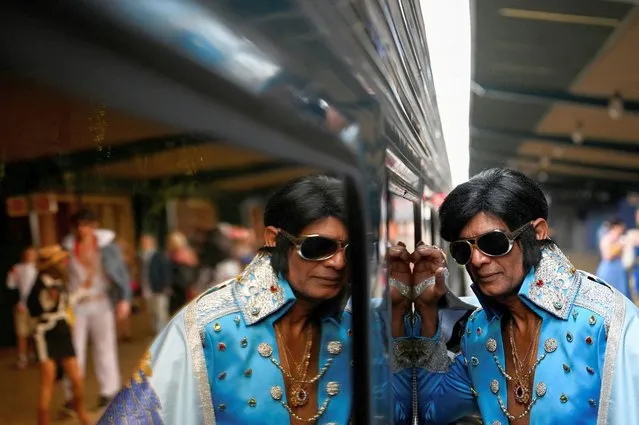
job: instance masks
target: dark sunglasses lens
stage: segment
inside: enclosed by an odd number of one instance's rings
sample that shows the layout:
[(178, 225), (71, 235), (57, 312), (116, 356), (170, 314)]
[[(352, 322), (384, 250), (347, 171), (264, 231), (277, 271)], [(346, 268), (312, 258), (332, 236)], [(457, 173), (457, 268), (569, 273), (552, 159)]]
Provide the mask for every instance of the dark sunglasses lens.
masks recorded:
[(452, 242), (450, 248), (451, 254), (455, 260), (458, 264), (465, 265), (470, 260), (471, 252), (471, 247), (468, 243), (464, 242)]
[(323, 259), (335, 253), (339, 247), (337, 242), (331, 239), (319, 236), (305, 238), (300, 247), (300, 252), (304, 258), (311, 260)]
[(506, 254), (510, 248), (510, 244), (508, 239), (505, 234), (498, 232), (492, 232), (494, 233), (489, 233), (482, 236), (477, 240), (477, 245), (480, 250), (485, 253), (492, 256), (500, 256)]

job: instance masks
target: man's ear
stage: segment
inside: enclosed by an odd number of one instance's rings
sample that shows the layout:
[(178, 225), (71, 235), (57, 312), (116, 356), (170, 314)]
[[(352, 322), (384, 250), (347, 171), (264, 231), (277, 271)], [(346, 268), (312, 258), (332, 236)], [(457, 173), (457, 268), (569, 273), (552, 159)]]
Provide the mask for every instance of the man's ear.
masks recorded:
[(549, 228), (548, 224), (546, 220), (542, 218), (537, 218), (532, 224), (536, 234), (536, 239), (539, 240), (545, 240), (549, 238)]
[(275, 247), (276, 245), (276, 239), (279, 232), (277, 228), (273, 226), (269, 226), (265, 228), (264, 235), (265, 246), (270, 247)]

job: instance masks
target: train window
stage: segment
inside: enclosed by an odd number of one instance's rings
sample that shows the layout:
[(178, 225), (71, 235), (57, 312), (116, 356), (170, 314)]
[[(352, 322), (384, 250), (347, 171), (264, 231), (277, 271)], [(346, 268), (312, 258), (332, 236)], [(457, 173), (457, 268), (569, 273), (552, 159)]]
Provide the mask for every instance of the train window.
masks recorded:
[[(153, 385), (136, 386), (142, 379), (172, 382), (161, 374), (192, 372), (180, 385), (180, 394), (194, 394), (192, 404), (173, 410), (196, 416), (164, 417), (164, 423), (187, 423), (242, 422), (288, 423), (292, 417), (339, 423), (391, 423), (394, 409), (388, 386), (391, 381), (389, 309), (384, 253), (388, 243), (404, 242), (412, 251), (418, 238), (433, 243), (437, 231), (431, 213), (419, 209), (419, 185), (431, 184), (443, 192), (450, 184), (442, 139), (430, 140), (435, 119), (432, 82), (414, 74), (416, 63), (429, 76), (424, 36), (393, 27), (422, 25), (415, 8), (354, 0), (351, 7), (336, 7), (332, 2), (246, 1), (233, 2), (151, 1), (20, 2), (0, 2), (0, 34), (12, 43), (0, 43), (0, 159), (0, 247), (0, 274), (10, 269), (26, 246), (61, 245), (79, 272), (71, 278), (109, 305), (105, 298), (125, 298), (126, 292), (135, 292), (134, 313), (128, 320), (118, 306), (119, 326), (110, 334), (134, 340), (119, 352), (123, 379), (127, 379), (123, 400), (138, 390), (163, 405), (168, 392), (152, 394)], [(250, 330), (269, 323), (270, 307), (295, 295), (283, 289), (278, 273), (267, 274), (273, 286), (252, 285), (264, 274), (251, 272), (249, 262), (272, 239), (292, 248), (290, 260), (349, 261), (348, 285), (330, 300), (326, 313), (344, 312), (336, 329), (297, 335), (293, 349), (304, 354), (307, 339), (314, 353), (327, 349), (331, 367), (311, 357), (306, 374), (316, 370), (315, 388), (288, 375), (278, 338), (268, 327), (268, 341), (253, 341)], [(304, 215), (285, 208), (279, 216), (280, 229), (264, 229), (265, 205), (275, 189), (296, 178), (324, 172), (343, 178), (342, 196), (348, 206), (344, 234), (321, 239), (317, 229), (285, 230)], [(106, 268), (93, 255), (105, 242), (119, 252), (125, 273), (90, 285)], [(161, 341), (175, 342), (167, 352), (181, 352), (182, 361), (158, 368), (158, 344), (145, 351), (151, 340), (172, 313), (176, 314)], [(0, 345), (13, 344), (11, 308), (18, 295), (0, 290)], [(85, 399), (106, 403), (120, 382), (87, 381)], [(318, 276), (321, 294), (333, 293), (344, 274), (340, 271)], [(152, 263), (170, 277), (168, 282), (149, 272)], [(79, 245), (81, 226), (95, 244)], [(207, 292), (207, 288), (225, 278), (237, 278)], [(238, 368), (237, 357), (259, 362)], [(213, 365), (202, 360), (202, 349), (212, 355)], [(76, 325), (82, 330), (83, 314), (75, 315)], [(427, 173), (426, 160), (440, 164)], [(194, 310), (201, 299), (210, 310)], [(160, 280), (165, 291), (146, 284)], [(314, 202), (314, 197), (300, 196), (298, 202)], [(426, 87), (426, 97), (410, 87)], [(126, 377), (136, 363), (135, 380)], [(83, 364), (86, 351), (76, 350)], [(242, 411), (247, 417), (228, 416)], [(17, 409), (12, 414), (32, 415)]]
[(397, 195), (392, 194), (390, 198), (391, 203), (391, 207), (389, 225), (389, 240), (393, 245), (400, 241), (405, 243), (409, 252), (413, 252), (415, 248), (415, 228), (414, 205), (411, 201)]
[(427, 244), (434, 244), (434, 239), (432, 223), (433, 219), (433, 212), (427, 203), (421, 202), (421, 212), (422, 216), (421, 218), (422, 240)]
[[(145, 357), (144, 372), (162, 362), (162, 349), (147, 350), (152, 336), (164, 331), (166, 341), (178, 342), (169, 317), (186, 317), (197, 296), (209, 309), (193, 313), (198, 319), (195, 335), (185, 328), (185, 338), (203, 339), (204, 352), (218, 363), (208, 363), (212, 394), (217, 403), (275, 403), (269, 410), (273, 423), (289, 422), (289, 413), (270, 390), (280, 382), (298, 417), (311, 417), (326, 410), (341, 423), (349, 422), (348, 409), (326, 409), (306, 395), (319, 392), (319, 388), (293, 387), (281, 375), (299, 373), (288, 366), (299, 362), (293, 356), (304, 357), (304, 349), (329, 345), (334, 363), (319, 358), (319, 349), (314, 349), (304, 374), (330, 380), (332, 396), (350, 397), (348, 372), (351, 368), (350, 324), (323, 330), (321, 321), (301, 333), (300, 343), (292, 342), (293, 328), (275, 324), (280, 333), (267, 341), (250, 331), (249, 325), (277, 318), (294, 292), (308, 290), (309, 296), (329, 300), (342, 310), (348, 298), (344, 244), (348, 243), (345, 191), (331, 180), (312, 180), (298, 192), (320, 185), (324, 188), (297, 199), (295, 209), (281, 200), (270, 216), (279, 232), (272, 240), (293, 246), (296, 254), (285, 267), (297, 274), (294, 283), (277, 278), (277, 272), (251, 261), (265, 245), (264, 208), (274, 191), (288, 182), (327, 170), (240, 146), (213, 133), (185, 130), (110, 106), (98, 98), (76, 96), (28, 78), (5, 73), (0, 79), (0, 122), (2, 159), (0, 229), (0, 275), (5, 276), (28, 246), (41, 249), (59, 244), (68, 255), (68, 290), (89, 293), (75, 305), (74, 345), (82, 369), (87, 363), (86, 336), (97, 349), (93, 362), (98, 364), (97, 380), (87, 379), (85, 400), (104, 403), (119, 389), (118, 361), (123, 382), (129, 382), (130, 374)], [(15, 344), (12, 309), (19, 295), (3, 287), (0, 302), (0, 346)], [(109, 297), (116, 285), (120, 294), (132, 292), (133, 315), (116, 321)], [(114, 276), (106, 262), (106, 246), (118, 246), (125, 275)], [(216, 284), (238, 276), (247, 289), (242, 298), (233, 298), (233, 289), (208, 292)], [(26, 409), (14, 409), (9, 422), (28, 422), (34, 413)], [(246, 363), (237, 377), (226, 371), (225, 357)], [(276, 363), (263, 356), (250, 355), (263, 342), (271, 345)], [(314, 281), (312, 271), (324, 258), (333, 258)], [(184, 381), (169, 370), (153, 370), (154, 374), (166, 373), (169, 380)], [(344, 222), (312, 214), (330, 210)], [(36, 390), (24, 393), (25, 400), (13, 400), (28, 406)], [(118, 352), (110, 352), (106, 344), (117, 341)], [(240, 303), (231, 311), (220, 300)], [(324, 239), (300, 237), (319, 233)], [(289, 351), (276, 348), (285, 343)], [(246, 316), (237, 314), (247, 308)], [(187, 373), (178, 367), (175, 373)]]

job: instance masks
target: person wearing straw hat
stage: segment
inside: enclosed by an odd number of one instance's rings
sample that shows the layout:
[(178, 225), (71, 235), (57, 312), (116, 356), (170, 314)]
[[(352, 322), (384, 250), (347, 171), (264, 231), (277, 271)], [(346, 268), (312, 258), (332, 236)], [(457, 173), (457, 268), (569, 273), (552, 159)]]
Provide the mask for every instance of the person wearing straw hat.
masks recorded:
[(74, 407), (79, 419), (82, 424), (89, 424), (88, 414), (83, 405), (83, 381), (75, 354), (71, 336), (71, 318), (69, 314), (70, 306), (83, 296), (82, 290), (72, 295), (67, 293), (66, 288), (67, 263), (68, 253), (57, 244), (39, 249), (37, 262), (38, 274), (35, 284), (28, 297), (27, 304), (30, 314), (38, 319), (34, 336), (37, 354), (41, 365), (41, 387), (38, 405), (38, 425), (50, 424), (50, 405), (54, 383), (56, 378), (56, 365), (60, 364), (71, 381), (72, 385)]

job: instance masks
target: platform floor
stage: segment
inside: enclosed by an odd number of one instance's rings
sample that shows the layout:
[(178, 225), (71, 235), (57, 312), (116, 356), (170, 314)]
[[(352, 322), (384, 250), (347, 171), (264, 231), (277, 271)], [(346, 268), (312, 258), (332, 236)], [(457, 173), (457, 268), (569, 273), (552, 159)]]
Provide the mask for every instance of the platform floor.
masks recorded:
[[(38, 365), (32, 365), (23, 370), (18, 370), (15, 365), (16, 358), (15, 349), (0, 349), (0, 392), (3, 396), (0, 402), (0, 425), (34, 425), (36, 421), (36, 409), (40, 375)], [(121, 342), (119, 346), (120, 370), (123, 379), (128, 379), (146, 349), (152, 341), (151, 329), (146, 315), (140, 313), (132, 317), (132, 334), (133, 338), (131, 342)], [(85, 387), (85, 404), (90, 411), (93, 419), (97, 422), (102, 412), (94, 409), (97, 404), (98, 396), (98, 386), (93, 367), (91, 356), (89, 357)], [(68, 419), (62, 420), (57, 417), (58, 411), (64, 400), (62, 387), (59, 383), (56, 387), (52, 405), (52, 420), (55, 425), (75, 425), (77, 421)]]

